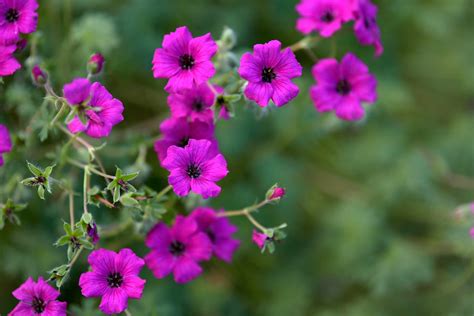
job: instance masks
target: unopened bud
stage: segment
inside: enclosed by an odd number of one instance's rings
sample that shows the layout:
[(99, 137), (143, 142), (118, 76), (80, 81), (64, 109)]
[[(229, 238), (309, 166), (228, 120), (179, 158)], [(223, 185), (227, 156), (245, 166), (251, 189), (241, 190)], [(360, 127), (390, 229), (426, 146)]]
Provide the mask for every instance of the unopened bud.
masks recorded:
[(33, 66), (31, 74), (32, 74), (32, 79), (35, 85), (36, 84), (38, 86), (43, 86), (47, 83), (48, 79), (48, 77), (47, 73), (43, 70), (37, 65), (37, 64)]
[(277, 201), (281, 199), (285, 194), (286, 192), (284, 188), (280, 187), (276, 184), (273, 187), (268, 190), (266, 195), (266, 199), (270, 201)]
[(91, 56), (87, 64), (87, 69), (88, 73), (92, 75), (96, 75), (100, 73), (103, 69), (104, 64), (105, 60), (102, 54), (98, 53), (96, 53)]

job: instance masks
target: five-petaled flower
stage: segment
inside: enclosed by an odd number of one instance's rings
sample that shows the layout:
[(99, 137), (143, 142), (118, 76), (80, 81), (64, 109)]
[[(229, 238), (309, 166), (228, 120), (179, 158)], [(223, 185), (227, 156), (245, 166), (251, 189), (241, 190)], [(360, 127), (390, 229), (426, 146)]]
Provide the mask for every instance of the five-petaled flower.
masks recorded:
[(381, 40), (381, 33), (376, 21), (377, 11), (377, 7), (369, 0), (358, 0), (358, 6), (354, 14), (356, 20), (354, 26), (354, 30), (357, 38), (361, 44), (366, 45), (373, 45), (375, 49), (375, 55), (380, 56), (383, 52), (383, 46)]
[(185, 147), (188, 143), (190, 139), (206, 139), (212, 142), (211, 149), (218, 153), (218, 147), (217, 142), (214, 137), (214, 123), (207, 123), (199, 121), (189, 122), (187, 118), (169, 118), (161, 123), (160, 130), (162, 134), (162, 138), (161, 138), (155, 142), (154, 147), (160, 161), (163, 162), (167, 155), (168, 148), (172, 146)]
[(254, 45), (254, 54), (247, 52), (242, 56), (240, 66), (238, 70), (241, 77), (248, 81), (248, 85), (245, 89), (244, 93), (247, 98), (254, 101), (262, 107), (267, 106), (270, 99), (274, 102), (276, 106), (283, 106), (298, 95), (300, 89), (290, 80), (302, 75), (302, 67), (298, 62), (293, 52), (288, 48), (281, 50), (281, 43), (275, 39), (267, 43)]
[(231, 224), (228, 218), (224, 217), (218, 217), (217, 213), (213, 209), (206, 207), (198, 207), (189, 215), (196, 220), (199, 230), (207, 234), (213, 246), (213, 252), (215, 256), (224, 261), (231, 262), (233, 254), (240, 245), (240, 241), (232, 238), (232, 235), (237, 231), (237, 227)]
[(190, 89), (194, 86), (206, 82), (214, 75), (215, 69), (211, 59), (217, 51), (218, 47), (212, 38), (210, 33), (197, 37), (193, 38), (191, 33), (186, 26), (177, 28), (175, 32), (165, 35), (162, 44), (163, 48), (156, 49), (153, 60), (153, 72), (155, 78), (169, 78), (168, 83), (164, 89), (169, 92), (178, 92), (184, 89)]
[(3, 158), (3, 154), (11, 151), (12, 147), (12, 143), (7, 127), (4, 125), (0, 124), (0, 166), (3, 166), (4, 162)]
[(17, 289), (12, 292), (13, 296), (20, 301), (12, 311), (7, 316), (23, 316), (30, 315), (53, 316), (66, 316), (66, 310), (67, 304), (64, 302), (56, 301), (60, 294), (60, 293), (46, 282), (42, 277), (38, 277), (38, 282), (34, 282), (31, 277)]
[(38, 8), (38, 4), (36, 0), (0, 0), (0, 42), (4, 42), (9, 43), (16, 42), (20, 34), (28, 34), (34, 32), (37, 26), (38, 15), (36, 11)]
[(88, 261), (91, 266), (92, 270), (84, 273), (80, 276), (79, 283), (82, 294), (86, 297), (102, 297), (99, 309), (106, 314), (117, 314), (123, 312), (127, 307), (129, 298), (136, 299), (141, 298), (146, 281), (138, 276), (144, 264), (144, 260), (135, 255), (132, 250), (125, 248), (116, 253), (113, 251), (105, 249), (99, 249), (92, 252), (88, 257)]
[(207, 140), (197, 140), (191, 139), (188, 144), (183, 148), (175, 146), (169, 147), (166, 158), (162, 163), (163, 167), (167, 169), (170, 173), (168, 180), (174, 191), (179, 196), (185, 196), (191, 191), (201, 195), (205, 199), (217, 196), (222, 189), (214, 183), (224, 178), (228, 173), (226, 161), (222, 154), (217, 153), (213, 150), (211, 141)]
[(347, 21), (353, 18), (354, 0), (303, 0), (295, 7), (300, 16), (296, 26), (297, 30), (306, 35), (314, 31), (319, 32), (322, 37), (329, 37), (342, 27), (340, 26)]
[(197, 277), (202, 272), (202, 268), (197, 264), (201, 261), (208, 260), (212, 257), (212, 245), (207, 235), (199, 230), (196, 221), (192, 218), (178, 215), (173, 226), (169, 228), (163, 223), (158, 223), (148, 234), (146, 238), (146, 244), (152, 251), (146, 255), (145, 260), (147, 265), (152, 271), (156, 278), (165, 278), (168, 274), (173, 273), (175, 281), (179, 283), (185, 283), (190, 281)]
[(86, 78), (78, 78), (69, 83), (64, 86), (63, 91), (65, 97), (67, 101), (73, 108), (76, 114), (72, 120), (68, 124), (69, 130), (74, 133), (84, 132), (91, 137), (96, 138), (106, 137), (110, 134), (112, 127), (123, 120), (122, 114), (124, 109), (122, 102), (112, 96), (100, 83), (96, 82), (92, 84)]
[(200, 121), (213, 123), (213, 112), (211, 108), (215, 100), (215, 96), (213, 92), (207, 84), (208, 83), (203, 83), (198, 86), (183, 90), (178, 93), (171, 93), (168, 97), (168, 102), (173, 117), (186, 117), (193, 121), (199, 120)]
[(365, 112), (361, 104), (362, 101), (372, 103), (376, 101), (377, 97), (376, 89), (377, 83), (375, 76), (369, 73), (368, 67), (353, 54), (348, 52), (343, 58), (339, 64), (336, 59), (329, 58), (320, 60), (313, 68), (313, 75), (317, 82), (311, 89), (311, 97), (314, 102), (316, 109), (320, 112), (335, 111), (336, 116), (344, 120), (358, 120), (362, 118)]
[(21, 69), (21, 64), (14, 58), (13, 54), (16, 49), (16, 45), (12, 44), (13, 45), (4, 45), (0, 43), (0, 77), (8, 76), (14, 74), (20, 67)]

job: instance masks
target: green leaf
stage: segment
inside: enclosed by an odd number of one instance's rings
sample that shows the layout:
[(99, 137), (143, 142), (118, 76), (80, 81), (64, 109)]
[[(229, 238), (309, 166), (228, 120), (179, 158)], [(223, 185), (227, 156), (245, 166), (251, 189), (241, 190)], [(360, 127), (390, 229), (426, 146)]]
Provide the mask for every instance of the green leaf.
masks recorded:
[(31, 163), (27, 161), (27, 166), (31, 173), (37, 177), (41, 176), (43, 175), (43, 171)]
[(64, 235), (65, 236), (61, 236), (54, 244), (56, 246), (62, 246), (67, 245), (70, 241), (70, 236)]
[(44, 200), (44, 196), (45, 190), (43, 186), (41, 185), (39, 186), (38, 187), (38, 195), (40, 199)]
[(121, 187), (117, 186), (114, 188), (113, 197), (113, 202), (115, 203), (119, 201), (120, 199), (120, 188)]
[(82, 221), (86, 224), (88, 224), (92, 222), (92, 215), (89, 213), (84, 213), (81, 218)]
[(53, 169), (56, 165), (54, 163), (53, 165), (46, 167), (43, 173), (43, 176), (47, 178), (48, 177), (50, 176), (53, 170)]
[(139, 202), (135, 199), (133, 198), (131, 193), (129, 193), (122, 195), (122, 197), (120, 199), (121, 204), (128, 207), (139, 207)]
[(133, 173), (127, 174), (122, 176), (121, 179), (126, 182), (130, 181), (136, 178), (139, 174), (139, 172), (135, 172)]

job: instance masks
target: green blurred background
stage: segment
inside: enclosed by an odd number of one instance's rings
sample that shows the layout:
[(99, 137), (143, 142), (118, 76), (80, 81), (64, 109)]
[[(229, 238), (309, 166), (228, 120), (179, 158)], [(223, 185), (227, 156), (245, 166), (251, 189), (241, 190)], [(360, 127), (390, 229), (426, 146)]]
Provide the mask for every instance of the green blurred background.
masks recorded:
[[(156, 281), (145, 268), (143, 274), (148, 279), (143, 300), (130, 302), (130, 311), (135, 315), (315, 315), (319, 316), (422, 315), (474, 315), (474, 242), (467, 232), (474, 219), (454, 220), (454, 208), (474, 199), (474, 3), (469, 0), (379, 0), (379, 19), (385, 51), (381, 58), (373, 58), (373, 48), (360, 46), (354, 36), (351, 22), (331, 39), (322, 41), (315, 51), (319, 57), (327, 56), (335, 46), (338, 58), (351, 50), (366, 62), (379, 81), (379, 101), (369, 108), (366, 120), (358, 123), (340, 123), (330, 113), (321, 115), (316, 112), (309, 97), (311, 60), (302, 52), (296, 55), (305, 68), (303, 77), (297, 80), (302, 92), (291, 104), (263, 115), (241, 101), (237, 106), (235, 119), (218, 123), (217, 137), (229, 165), (230, 175), (222, 182), (223, 194), (209, 203), (216, 208), (237, 209), (253, 203), (276, 181), (287, 188), (288, 196), (277, 206), (269, 206), (256, 216), (269, 227), (288, 222), (288, 238), (278, 246), (275, 255), (261, 254), (251, 240), (251, 226), (245, 219), (232, 219), (240, 228), (237, 236), (243, 242), (231, 265), (214, 260), (205, 264), (205, 274), (187, 285), (176, 285), (170, 277)], [(158, 134), (159, 121), (168, 114), (163, 80), (153, 80), (151, 64), (154, 49), (161, 46), (163, 35), (182, 25), (188, 25), (195, 36), (210, 32), (218, 39), (225, 25), (234, 29), (238, 37), (237, 54), (247, 50), (254, 44), (278, 38), (286, 46), (302, 38), (294, 27), (297, 15), (294, 9), (297, 0), (167, 0), (40, 0), (39, 49), (57, 90), (65, 83), (84, 74), (85, 61), (92, 52), (101, 51), (107, 59), (106, 72), (102, 79), (108, 89), (125, 104), (125, 121), (115, 128), (107, 149), (101, 152), (110, 174), (115, 164), (125, 168), (134, 164), (139, 146)], [(30, 206), (21, 213), (22, 227), (8, 225), (0, 234), (0, 314), (6, 314), (16, 303), (10, 293), (29, 276), (37, 277), (65, 261), (65, 250), (51, 245), (61, 233), (61, 219), (67, 220), (67, 203), (58, 192), (43, 203), (29, 189), (22, 195), (31, 199)], [(20, 73), (6, 81), (7, 90), (1, 90), (0, 116), (18, 133), (41, 103), (41, 95), (25, 78), (28, 74)], [(0, 177), (3, 184), (12, 176), (26, 177), (25, 158), (45, 165), (51, 162), (48, 153), (54, 148), (36, 143), (16, 149)], [(74, 306), (72, 315), (101, 315), (96, 311), (97, 299), (82, 300), (77, 283), (80, 272), (87, 268), (84, 255), (60, 297)], [(150, 145), (147, 157), (149, 169), (140, 180), (158, 190), (166, 184), (166, 172), (161, 169)], [(116, 250), (127, 245), (143, 256), (148, 252), (139, 240), (125, 241), (121, 237), (101, 241), (101, 246)], [(100, 224), (118, 219), (117, 211), (93, 208)], [(80, 188), (81, 174), (77, 169), (71, 178)]]

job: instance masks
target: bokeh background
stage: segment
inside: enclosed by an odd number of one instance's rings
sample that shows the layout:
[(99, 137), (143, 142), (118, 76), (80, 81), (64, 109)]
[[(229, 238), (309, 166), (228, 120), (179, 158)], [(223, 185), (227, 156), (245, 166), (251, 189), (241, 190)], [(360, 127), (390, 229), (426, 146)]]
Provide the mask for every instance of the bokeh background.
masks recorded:
[[(288, 194), (279, 205), (267, 207), (256, 216), (269, 227), (288, 222), (288, 238), (278, 246), (275, 255), (261, 254), (251, 240), (251, 226), (245, 219), (234, 219), (242, 245), (230, 265), (215, 260), (205, 264), (205, 274), (187, 285), (176, 285), (170, 277), (156, 281), (146, 269), (142, 274), (148, 279), (143, 300), (130, 302), (130, 311), (135, 315), (315, 315), (319, 316), (422, 315), (474, 315), (474, 242), (468, 234), (474, 215), (458, 221), (453, 215), (455, 208), (474, 199), (474, 25), (474, 3), (470, 0), (376, 0), (385, 52), (379, 59), (373, 58), (373, 48), (360, 46), (354, 36), (351, 22), (331, 39), (322, 41), (314, 52), (321, 58), (335, 51), (339, 59), (348, 51), (354, 52), (367, 63), (379, 82), (379, 101), (369, 108), (366, 120), (356, 123), (341, 123), (330, 114), (321, 115), (316, 112), (309, 97), (311, 60), (301, 51), (296, 55), (305, 68), (303, 77), (297, 80), (302, 92), (292, 103), (280, 109), (262, 113), (241, 101), (236, 107), (236, 119), (218, 124), (217, 136), (231, 172), (222, 183), (222, 195), (208, 203), (216, 208), (237, 209), (256, 202), (275, 181), (287, 188)], [(124, 167), (145, 167), (145, 161), (135, 161), (140, 147), (148, 144), (147, 169), (139, 180), (156, 189), (166, 186), (166, 172), (160, 168), (149, 142), (158, 135), (159, 122), (168, 114), (163, 81), (153, 80), (150, 63), (154, 49), (160, 47), (163, 35), (186, 24), (196, 36), (210, 31), (218, 39), (225, 25), (234, 29), (238, 37), (236, 53), (241, 54), (255, 44), (277, 38), (288, 46), (302, 37), (294, 28), (297, 15), (294, 9), (297, 0), (181, 0), (167, 1), (145, 0), (40, 0), (39, 51), (57, 89), (85, 71), (85, 62), (92, 52), (101, 51), (107, 59), (106, 72), (102, 79), (112, 94), (124, 102), (126, 120), (114, 129), (107, 148), (101, 154), (111, 174), (115, 164)], [(21, 214), (22, 226), (7, 225), (0, 233), (0, 314), (5, 315), (16, 303), (10, 293), (29, 276), (37, 277), (65, 261), (65, 249), (51, 246), (62, 230), (61, 219), (67, 220), (67, 203), (59, 191), (41, 202), (30, 189), (18, 193), (31, 202)], [(24, 78), (29, 75), (23, 71), (8, 79), (0, 92), (0, 117), (19, 134), (41, 103), (41, 94)], [(19, 144), (0, 174), (2, 184), (27, 176), (26, 159), (45, 165), (53, 161), (54, 147), (49, 143), (40, 146), (37, 141), (27, 145)], [(72, 304), (71, 315), (96, 316), (98, 300), (82, 300), (77, 283), (80, 272), (87, 268), (84, 255), (76, 266), (71, 280), (65, 285), (61, 298)], [(142, 257), (147, 251), (139, 238), (129, 238), (126, 232), (125, 236), (101, 240), (101, 246), (116, 250), (123, 246), (131, 247)], [(112, 210), (93, 208), (99, 223), (108, 223), (125, 215)], [(69, 177), (80, 189), (81, 173), (77, 170)]]

